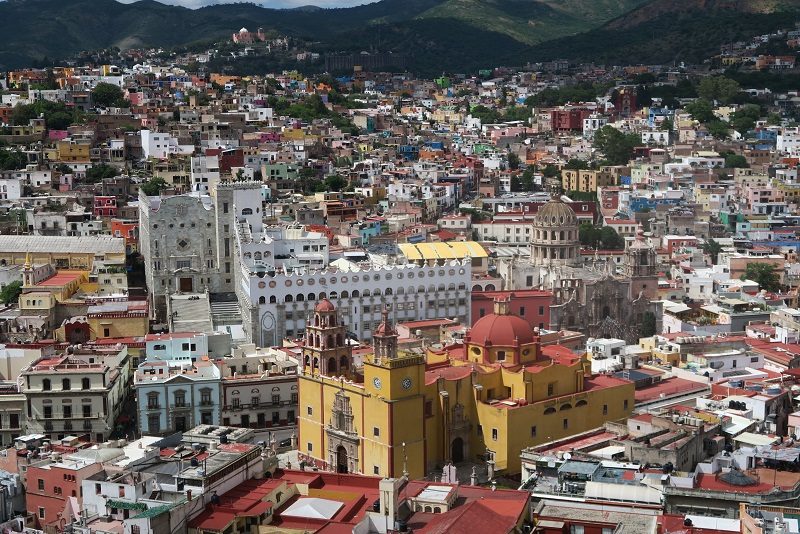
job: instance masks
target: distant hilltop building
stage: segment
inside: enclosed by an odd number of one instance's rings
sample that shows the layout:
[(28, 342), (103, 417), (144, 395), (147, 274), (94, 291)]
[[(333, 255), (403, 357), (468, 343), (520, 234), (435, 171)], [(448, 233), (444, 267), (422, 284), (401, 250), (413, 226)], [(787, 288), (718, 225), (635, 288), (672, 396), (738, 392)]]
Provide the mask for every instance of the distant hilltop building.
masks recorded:
[(262, 42), (266, 41), (266, 37), (263, 28), (258, 28), (257, 32), (251, 32), (243, 27), (237, 32), (232, 34), (232, 42), (239, 44), (251, 44), (257, 42)]

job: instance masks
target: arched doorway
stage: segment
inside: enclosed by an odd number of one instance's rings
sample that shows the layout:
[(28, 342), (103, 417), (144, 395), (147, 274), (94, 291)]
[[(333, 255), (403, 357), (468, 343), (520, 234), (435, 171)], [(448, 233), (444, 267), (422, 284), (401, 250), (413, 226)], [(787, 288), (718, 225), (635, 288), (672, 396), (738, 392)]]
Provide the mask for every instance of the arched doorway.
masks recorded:
[(459, 463), (464, 461), (464, 443), (462, 437), (457, 437), (452, 441), (451, 450), (451, 459), (452, 463)]
[(337, 456), (336, 454), (337, 462), (337, 473), (348, 473), (348, 463), (347, 452), (344, 446), (340, 445), (337, 449)]

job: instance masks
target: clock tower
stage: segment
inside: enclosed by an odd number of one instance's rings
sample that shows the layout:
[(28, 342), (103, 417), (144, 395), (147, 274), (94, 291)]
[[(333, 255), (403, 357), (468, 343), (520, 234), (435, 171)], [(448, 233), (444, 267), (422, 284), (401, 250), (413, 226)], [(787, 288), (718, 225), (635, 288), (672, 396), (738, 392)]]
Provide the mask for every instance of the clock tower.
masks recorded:
[(424, 379), (425, 365), (425, 355), (403, 351), (398, 351), (398, 334), (394, 326), (389, 319), (389, 309), (385, 306), (382, 313), (382, 322), (375, 330), (373, 334), (373, 343), (374, 353), (371, 359), (364, 360), (364, 371), (365, 385), (370, 392), (387, 399), (394, 400), (420, 394)]

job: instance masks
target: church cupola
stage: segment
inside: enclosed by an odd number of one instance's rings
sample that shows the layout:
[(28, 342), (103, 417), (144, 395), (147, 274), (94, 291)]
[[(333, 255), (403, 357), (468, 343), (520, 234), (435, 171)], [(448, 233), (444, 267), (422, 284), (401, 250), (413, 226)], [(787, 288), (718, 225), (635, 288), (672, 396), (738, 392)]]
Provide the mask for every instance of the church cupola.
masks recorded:
[(375, 363), (379, 364), (384, 361), (396, 359), (397, 355), (397, 345), (398, 335), (394, 327), (389, 320), (389, 308), (385, 305), (382, 312), (382, 321), (373, 334), (373, 342), (375, 357)]

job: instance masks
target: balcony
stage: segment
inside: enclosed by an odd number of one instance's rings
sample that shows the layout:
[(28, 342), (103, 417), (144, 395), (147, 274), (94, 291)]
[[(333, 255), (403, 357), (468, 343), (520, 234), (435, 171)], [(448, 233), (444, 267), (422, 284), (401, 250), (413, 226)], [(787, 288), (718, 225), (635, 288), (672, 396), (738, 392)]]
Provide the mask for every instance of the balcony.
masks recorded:
[(192, 407), (190, 403), (184, 403), (186, 402), (182, 403), (178, 403), (172, 404), (170, 405), (170, 409), (174, 411), (177, 410), (191, 410)]

